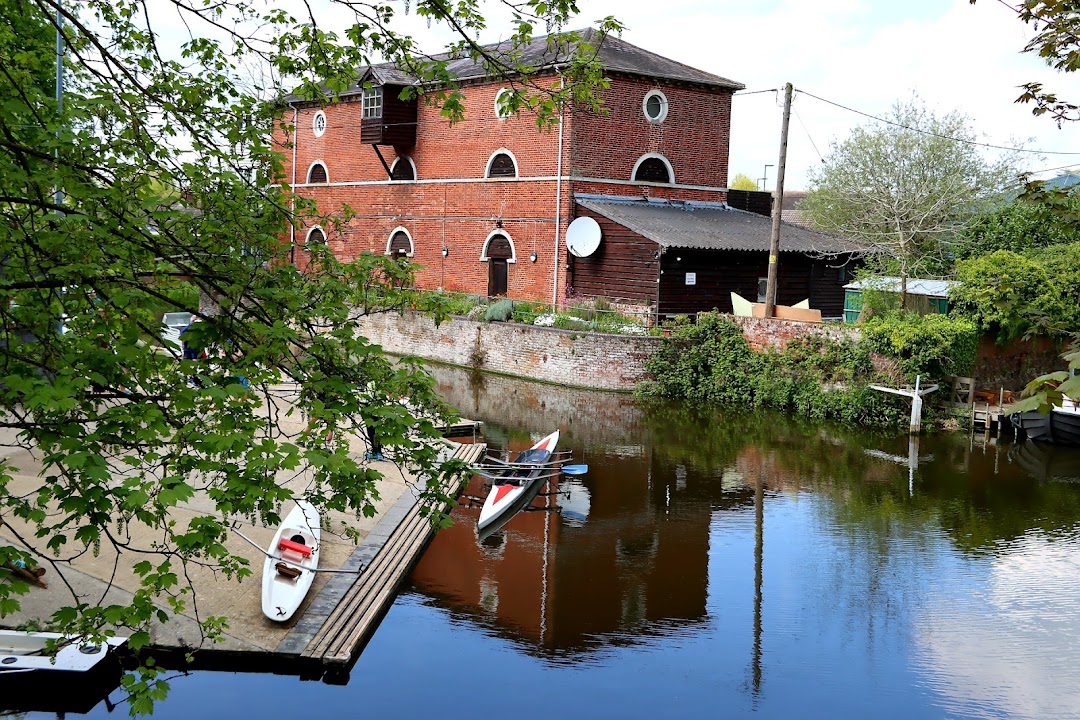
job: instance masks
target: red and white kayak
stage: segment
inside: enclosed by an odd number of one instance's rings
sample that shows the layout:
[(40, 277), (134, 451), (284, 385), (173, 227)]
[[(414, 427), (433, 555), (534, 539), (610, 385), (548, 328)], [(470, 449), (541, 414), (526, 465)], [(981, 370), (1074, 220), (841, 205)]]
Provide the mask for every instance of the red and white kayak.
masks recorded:
[(491, 490), (486, 499), (480, 513), (477, 529), (481, 531), (495, 523), (514, 508), (517, 501), (542, 477), (550, 476), (552, 457), (561, 434), (557, 430), (538, 442), (529, 449), (519, 453), (515, 459), (507, 464), (505, 470), (500, 470), (498, 477), (493, 478)]
[(262, 609), (265, 616), (276, 622), (284, 622), (293, 617), (311, 587), (318, 566), (321, 537), (320, 518), (318, 511), (307, 501), (300, 500), (295, 507), (285, 518), (276, 533), (265, 559), (262, 580)]

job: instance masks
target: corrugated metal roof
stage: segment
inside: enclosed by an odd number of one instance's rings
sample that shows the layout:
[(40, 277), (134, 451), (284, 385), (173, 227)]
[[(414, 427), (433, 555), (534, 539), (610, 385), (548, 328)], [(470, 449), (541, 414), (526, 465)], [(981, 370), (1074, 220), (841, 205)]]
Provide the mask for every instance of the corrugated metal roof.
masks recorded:
[[(539, 69), (550, 68), (565, 62), (578, 44), (587, 43), (596, 49), (600, 64), (608, 71), (717, 87), (734, 91), (744, 89), (744, 84), (694, 68), (645, 50), (611, 35), (602, 36), (594, 27), (578, 31), (581, 40), (569, 48), (548, 46), (548, 36), (535, 37), (528, 46), (515, 51), (513, 56), (507, 58), (509, 65), (524, 65)], [(377, 84), (408, 85), (417, 84), (417, 79), (388, 62), (360, 69), (358, 81), (340, 95), (344, 96), (362, 93), (363, 83), (369, 80)], [(483, 62), (468, 58), (449, 59), (449, 54), (433, 55), (434, 60), (446, 60), (449, 75), (459, 81), (475, 80), (489, 76)], [(496, 56), (508, 54), (512, 50), (510, 42), (483, 45), (485, 51)], [(299, 96), (291, 95), (285, 99), (291, 103), (303, 100)]]
[[(768, 251), (770, 247), (772, 224), (770, 217), (731, 208), (723, 204), (677, 203), (639, 199), (600, 198), (577, 196), (575, 201), (583, 207), (628, 228), (664, 247), (690, 248), (716, 250)], [(780, 251), (787, 252), (833, 254), (859, 251), (861, 247), (850, 241), (787, 223), (781, 223)]]
[[(909, 295), (917, 295), (944, 298), (948, 296), (950, 289), (958, 285), (957, 281), (910, 278), (907, 281), (907, 291)], [(845, 289), (861, 290), (872, 289), (887, 292), (894, 292), (899, 293), (901, 289), (901, 278), (889, 276), (879, 276), (862, 280), (845, 285)]]

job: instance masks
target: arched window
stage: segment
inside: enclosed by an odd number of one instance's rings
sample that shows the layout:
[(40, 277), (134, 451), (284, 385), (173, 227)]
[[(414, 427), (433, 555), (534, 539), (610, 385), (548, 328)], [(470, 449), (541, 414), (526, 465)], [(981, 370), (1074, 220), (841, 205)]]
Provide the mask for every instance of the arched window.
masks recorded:
[(517, 170), (516, 163), (512, 155), (506, 151), (499, 151), (494, 154), (489, 161), (486, 176), (490, 178), (501, 177), (517, 177)]
[(399, 156), (394, 162), (391, 168), (390, 179), (396, 181), (412, 181), (416, 179), (416, 175), (415, 168), (411, 159), (407, 156)]
[(313, 163), (308, 172), (307, 182), (311, 184), (328, 183), (328, 174), (325, 166), (320, 162)]
[(326, 244), (326, 236), (320, 227), (312, 227), (307, 234), (306, 242), (309, 246)]
[(386, 252), (387, 254), (399, 259), (411, 257), (414, 255), (414, 245), (411, 237), (407, 230), (403, 227), (399, 227), (392, 231), (388, 240)]
[(661, 155), (647, 155), (638, 160), (633, 173), (633, 181), (669, 184), (674, 183), (674, 174), (669, 162)]

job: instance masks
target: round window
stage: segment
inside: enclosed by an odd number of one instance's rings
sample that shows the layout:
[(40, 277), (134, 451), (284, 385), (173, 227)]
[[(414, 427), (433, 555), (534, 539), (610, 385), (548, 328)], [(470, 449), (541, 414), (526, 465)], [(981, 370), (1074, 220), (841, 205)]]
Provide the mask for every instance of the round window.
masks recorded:
[(513, 91), (508, 88), (503, 88), (496, 94), (494, 106), (496, 117), (501, 118), (506, 118), (513, 114), (513, 112), (508, 105), (512, 98)]
[(324, 111), (318, 111), (313, 118), (313, 132), (316, 137), (322, 136), (326, 129), (327, 123), (326, 117)]
[(643, 110), (646, 117), (651, 123), (660, 123), (664, 121), (668, 112), (668, 101), (665, 95), (657, 89), (648, 93), (645, 97), (643, 103)]

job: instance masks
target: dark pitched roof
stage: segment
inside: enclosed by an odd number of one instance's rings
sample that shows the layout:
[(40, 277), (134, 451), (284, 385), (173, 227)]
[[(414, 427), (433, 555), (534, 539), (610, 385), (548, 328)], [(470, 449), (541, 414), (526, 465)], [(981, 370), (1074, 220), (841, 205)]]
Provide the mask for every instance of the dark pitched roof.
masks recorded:
[[(576, 196), (575, 201), (583, 207), (628, 228), (663, 247), (723, 250), (768, 251), (770, 246), (772, 222), (770, 218), (717, 203), (686, 203), (628, 198)], [(780, 252), (818, 253), (829, 254), (861, 251), (860, 246), (851, 241), (787, 223), (781, 223)]]
[[(578, 31), (580, 39), (570, 50), (582, 43), (590, 44), (597, 52), (600, 63), (607, 71), (734, 90), (742, 90), (746, 85), (689, 66), (647, 51), (611, 35), (604, 36), (593, 27)], [(510, 64), (521, 64), (540, 69), (551, 68), (567, 61), (568, 53), (565, 47), (557, 48), (548, 46), (548, 35), (532, 38), (530, 44), (516, 51)], [(361, 69), (357, 82), (340, 95), (346, 96), (362, 92), (363, 84), (369, 80), (375, 84), (406, 85), (418, 85), (418, 80), (390, 63), (382, 63)], [(446, 60), (449, 75), (459, 81), (479, 80), (488, 76), (483, 62), (468, 58), (451, 59), (448, 54), (433, 55), (434, 60)], [(504, 42), (482, 46), (486, 51), (496, 56), (511, 52), (511, 43)], [(288, 101), (298, 101), (299, 97), (289, 95)]]

